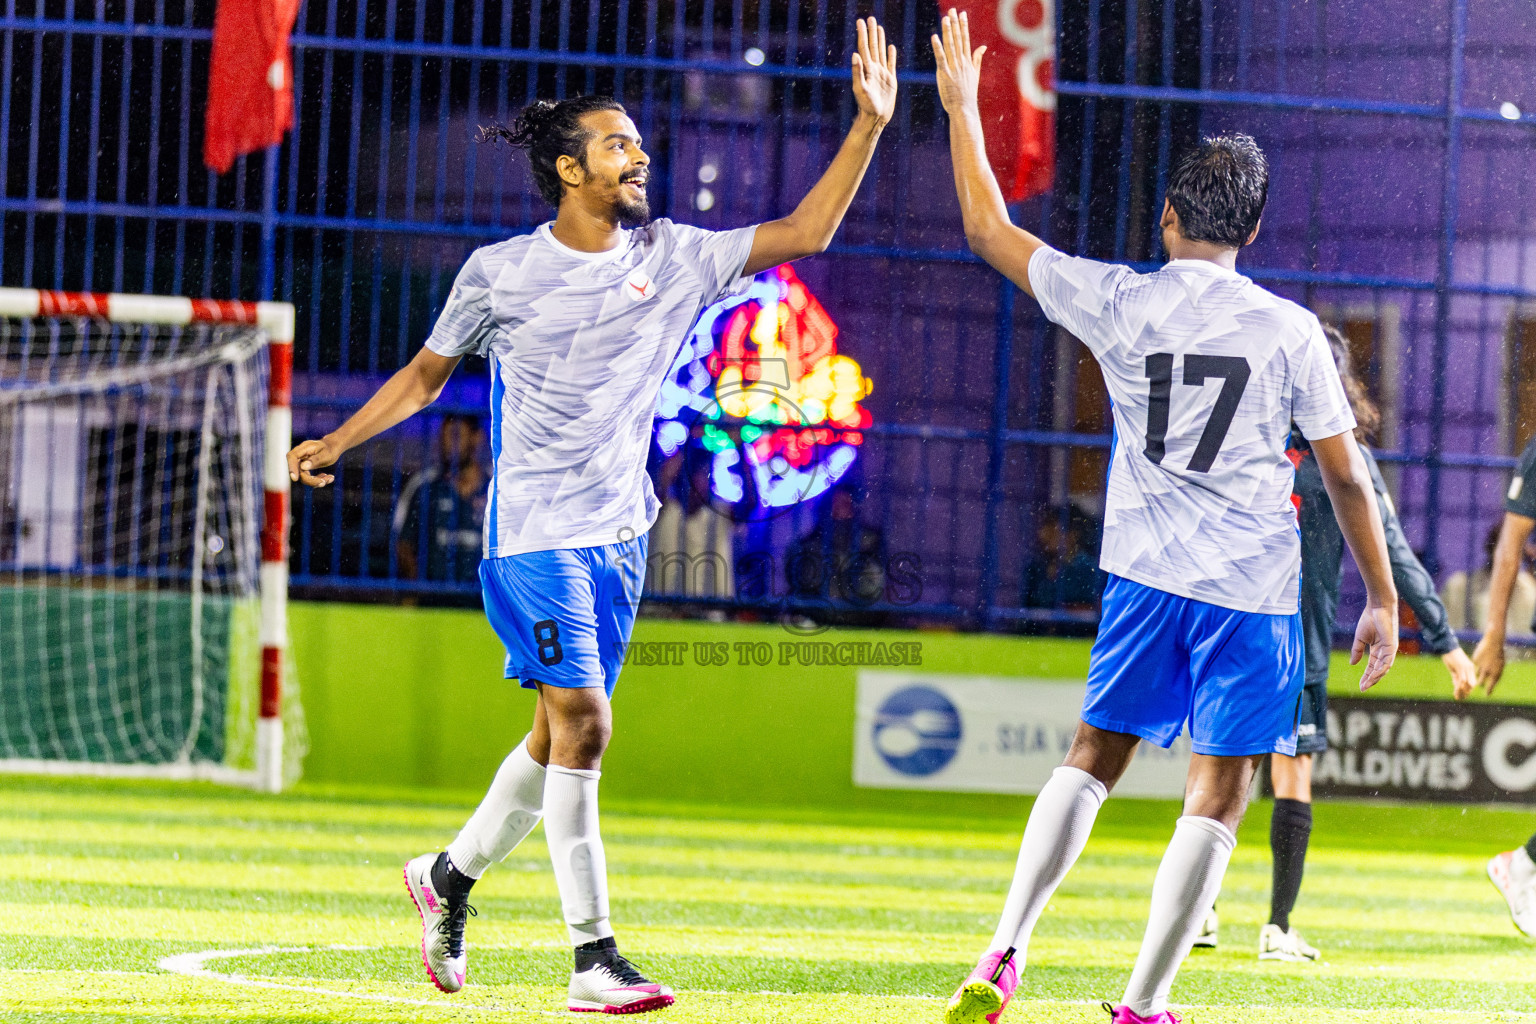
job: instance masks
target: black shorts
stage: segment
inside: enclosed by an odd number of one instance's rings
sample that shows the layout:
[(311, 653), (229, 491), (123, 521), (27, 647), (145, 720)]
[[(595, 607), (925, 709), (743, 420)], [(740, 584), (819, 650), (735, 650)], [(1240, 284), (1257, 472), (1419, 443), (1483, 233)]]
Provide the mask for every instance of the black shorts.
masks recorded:
[(1297, 726), (1296, 755), (1322, 753), (1328, 748), (1327, 729), (1327, 699), (1326, 680), (1306, 682), (1299, 700)]

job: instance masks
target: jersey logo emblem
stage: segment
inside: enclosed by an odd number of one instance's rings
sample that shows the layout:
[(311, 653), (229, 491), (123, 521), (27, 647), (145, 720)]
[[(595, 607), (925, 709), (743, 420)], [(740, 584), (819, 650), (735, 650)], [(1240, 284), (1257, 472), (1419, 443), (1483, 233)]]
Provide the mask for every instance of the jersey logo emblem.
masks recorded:
[(657, 290), (654, 282), (642, 269), (636, 269), (625, 279), (624, 292), (629, 299), (634, 302), (641, 302), (651, 297)]

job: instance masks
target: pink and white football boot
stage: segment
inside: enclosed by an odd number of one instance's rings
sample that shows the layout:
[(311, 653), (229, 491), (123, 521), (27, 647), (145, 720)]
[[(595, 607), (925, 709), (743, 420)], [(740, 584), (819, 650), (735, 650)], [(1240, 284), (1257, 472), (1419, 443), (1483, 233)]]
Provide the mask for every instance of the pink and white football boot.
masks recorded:
[(1111, 1024), (1180, 1024), (1182, 1018), (1168, 1010), (1163, 1011), (1148, 1017), (1143, 1017), (1135, 1013), (1126, 1005), (1113, 1006), (1106, 1002), (1100, 1005), (1111, 1014)]
[(609, 954), (580, 970), (574, 971), (568, 989), (568, 1010), (576, 1012), (598, 1012), (610, 1014), (631, 1014), (660, 1009), (674, 1004), (674, 996), (669, 987), (648, 981), (613, 945)]
[(983, 956), (974, 970), (956, 992), (947, 1005), (944, 1024), (996, 1024), (1018, 986), (1018, 969), (1014, 958), (1016, 949), (1010, 948), (1005, 951), (991, 951)]
[(436, 987), (446, 993), (456, 992), (464, 987), (467, 971), (467, 949), (463, 938), (467, 916), (475, 914), (474, 908), (469, 906), (466, 900), (451, 901), (437, 891), (432, 880), (432, 868), (439, 855), (434, 853), (420, 856), (408, 862), (404, 870), (404, 878), (407, 889), (419, 913), (422, 924), (421, 952), (423, 964)]
[[(1531, 870), (1529, 857), (1522, 848), (1495, 855), (1487, 864), (1487, 873), (1491, 881), (1506, 901), (1513, 922), (1522, 933), (1536, 939), (1536, 880), (1528, 877)], [(1526, 878), (1521, 880), (1519, 868), (1523, 868)]]

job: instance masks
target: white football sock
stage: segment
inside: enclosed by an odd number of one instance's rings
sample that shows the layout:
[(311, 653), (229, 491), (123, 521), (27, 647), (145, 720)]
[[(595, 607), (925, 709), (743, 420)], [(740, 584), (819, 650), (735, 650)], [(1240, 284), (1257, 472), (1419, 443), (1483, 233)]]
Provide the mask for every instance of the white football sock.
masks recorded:
[(485, 797), (447, 850), (449, 860), (458, 871), (477, 880), (491, 864), (503, 860), (533, 829), (541, 817), (546, 771), (527, 753), (527, 736), (502, 763)]
[(1187, 815), (1178, 819), (1174, 833), (1157, 872), (1152, 891), (1149, 924), (1122, 1002), (1141, 1017), (1150, 1017), (1167, 1009), (1170, 987), (1181, 964), (1190, 951), (1196, 932), (1216, 900), (1228, 861), (1237, 841), (1234, 834), (1222, 823), (1210, 818)]
[(561, 899), (563, 914), (574, 946), (614, 935), (610, 925), (605, 853), (599, 831), (597, 794), (600, 771), (573, 769), (549, 764), (544, 795), (546, 837)]
[(1080, 769), (1063, 765), (1056, 768), (1034, 803), (1024, 833), (1014, 875), (1001, 917), (989, 949), (998, 950), (1016, 947), (1016, 963), (1022, 969), (1031, 933), (1050, 897), (1075, 862), (1089, 837), (1097, 813), (1108, 793), (1102, 782)]

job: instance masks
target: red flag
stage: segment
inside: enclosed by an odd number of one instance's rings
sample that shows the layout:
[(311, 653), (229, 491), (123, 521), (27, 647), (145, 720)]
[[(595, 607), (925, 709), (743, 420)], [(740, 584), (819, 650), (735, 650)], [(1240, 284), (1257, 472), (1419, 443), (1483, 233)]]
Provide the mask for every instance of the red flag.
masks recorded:
[(1054, 116), (1055, 0), (939, 0), (942, 11), (953, 7), (968, 13), (972, 47), (988, 46), (981, 73), (979, 103), (989, 160), (1007, 202), (1017, 202), (1045, 192), (1052, 186), (1054, 159)]
[(238, 156), (280, 143), (294, 120), (289, 36), (297, 15), (300, 0), (219, 0), (215, 15), (205, 128), (204, 164), (221, 174), (228, 171)]

